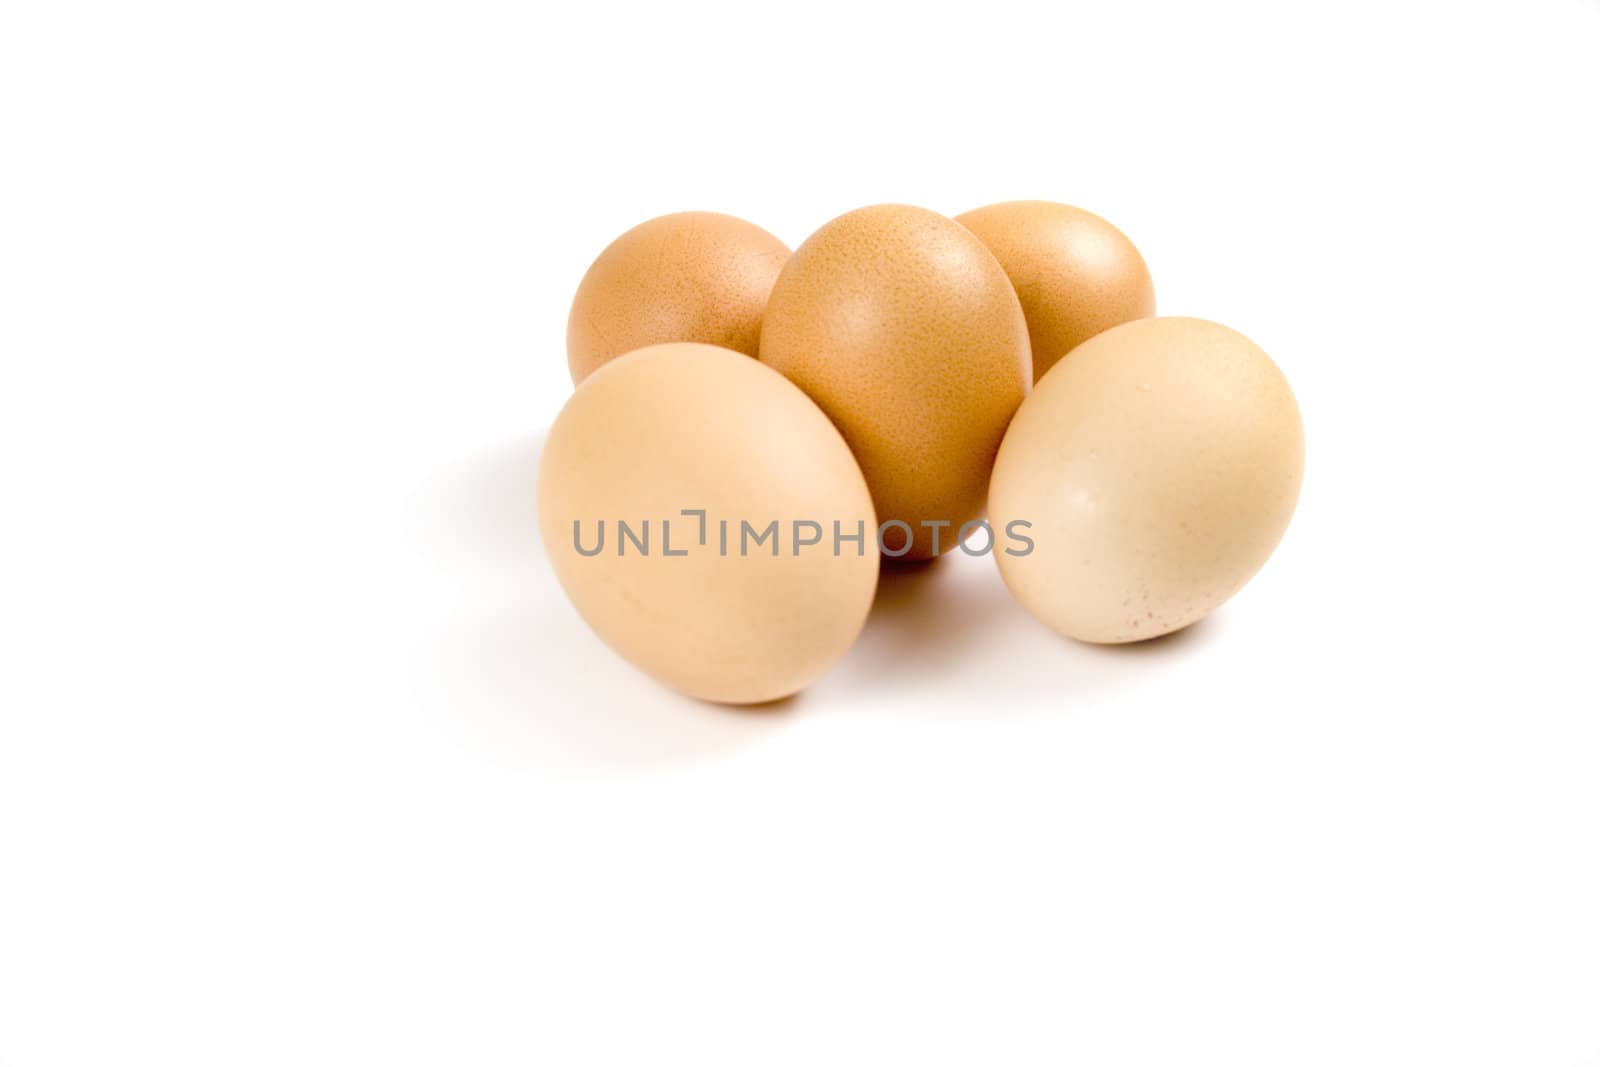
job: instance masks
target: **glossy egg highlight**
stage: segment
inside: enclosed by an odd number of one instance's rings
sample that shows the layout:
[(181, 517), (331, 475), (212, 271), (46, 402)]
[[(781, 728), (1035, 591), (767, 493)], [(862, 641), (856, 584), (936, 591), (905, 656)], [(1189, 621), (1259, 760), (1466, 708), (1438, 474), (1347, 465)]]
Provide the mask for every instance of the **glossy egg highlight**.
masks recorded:
[(1012, 201), (983, 207), (958, 216), (956, 220), (973, 232), (999, 260), (1018, 294), (1029, 327), (1035, 382), (1081, 342), (1120, 323), (1155, 315), (1155, 294), (1150, 272), (1140, 252), (1122, 231), (1098, 215), (1069, 205), (1045, 201)]

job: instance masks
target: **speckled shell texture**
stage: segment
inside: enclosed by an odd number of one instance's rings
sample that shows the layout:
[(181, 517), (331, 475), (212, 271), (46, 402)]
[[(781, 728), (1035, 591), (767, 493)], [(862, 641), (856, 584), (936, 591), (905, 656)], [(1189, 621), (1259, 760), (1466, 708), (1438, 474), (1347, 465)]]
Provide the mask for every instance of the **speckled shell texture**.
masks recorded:
[(686, 212), (658, 217), (629, 230), (604, 250), (583, 277), (569, 313), (567, 340), (569, 369), (575, 385), (607, 361), (644, 345), (682, 341), (712, 344), (753, 356), (757, 353), (763, 309), (774, 282), (789, 255), (789, 249), (772, 234), (742, 219), (711, 212)]
[(1001, 263), (1018, 294), (1029, 327), (1035, 380), (1041, 378), (1056, 362), (1085, 340), (1115, 325), (1156, 314), (1152, 277), (1140, 252), (1120, 230), (1095, 214), (1068, 205), (1044, 201), (1012, 201), (979, 208), (956, 218), (981, 239)]
[(1028, 611), (1063, 634), (1086, 641), (1116, 644), (1158, 636), (1195, 623), (1238, 591), (1269, 558), (1289, 524), (1300, 492), (1304, 458), (1303, 423), (1290, 387), (1274, 362), (1246, 337), (1216, 323), (1190, 318), (1155, 318), (1119, 325), (1086, 342), (1043, 377), (1016, 415), (998, 455), (989, 497), (990, 518), (999, 532), (1015, 521), (1030, 522), (1034, 549), (1023, 556), (997, 550), (996, 560), (1007, 586)]
[[(976, 237), (949, 218), (914, 206), (880, 205), (855, 210), (825, 225), (796, 250), (773, 288), (763, 325), (759, 357), (809, 394), (840, 429), (861, 464), (881, 522), (896, 519), (909, 524), (916, 537), (905, 559), (931, 558), (935, 533), (921, 522), (950, 522), (938, 535), (940, 553), (954, 547), (960, 524), (981, 516), (991, 466), (1007, 424), (1030, 387), (1032, 376), (1026, 324), (1012, 286), (997, 261)], [(891, 529), (884, 536), (890, 555), (901, 549), (902, 531)]]
[[(775, 372), (742, 354), (706, 345), (684, 343), (645, 347), (605, 365), (579, 385), (550, 430), (541, 461), (538, 514), (546, 550), (564, 590), (592, 629), (633, 665), (683, 693), (715, 702), (756, 703), (788, 696), (814, 681), (844, 655), (863, 627), (876, 586), (879, 563), (871, 498), (856, 462), (835, 427), (805, 395)], [(778, 540), (743, 554), (740, 522), (760, 530), (773, 520), (782, 525)], [(790, 530), (796, 519), (811, 522), (824, 532), (821, 543), (796, 550)], [(648, 554), (620, 540), (618, 519), (636, 532), (649, 521)], [(599, 554), (586, 555), (574, 545), (573, 521), (579, 521), (585, 551), (601, 543)], [(839, 545), (832, 537), (835, 523), (859, 540)], [(704, 540), (699, 517), (682, 515), (683, 508), (705, 510)], [(723, 521), (730, 525), (728, 553), (721, 552)], [(607, 525), (603, 544), (596, 537), (600, 521)]]

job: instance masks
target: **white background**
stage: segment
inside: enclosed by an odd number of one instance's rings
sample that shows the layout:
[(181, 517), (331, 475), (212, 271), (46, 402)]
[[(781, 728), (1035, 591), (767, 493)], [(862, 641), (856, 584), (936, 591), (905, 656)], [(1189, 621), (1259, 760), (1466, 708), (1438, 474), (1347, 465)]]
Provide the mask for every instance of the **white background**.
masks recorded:
[[(642, 6), (436, 3), (6, 4), (0, 17), (0, 628), (0, 1064), (983, 1064), (1600, 1066), (1600, 700), (1595, 679), (1600, 272), (1600, 6), (1592, 1), (1112, 4)], [(585, 630), (548, 573), (533, 526), (535, 465), (543, 432), (570, 392), (563, 347), (567, 302), (592, 256), (629, 225), (670, 210), (717, 209), (758, 221), (791, 244), (845, 209), (892, 199), (951, 213), (1019, 196), (1060, 199), (1106, 215), (1135, 239), (1153, 268), (1161, 311), (1227, 322), (1272, 352), (1299, 393), (1309, 460), (1300, 513), (1275, 558), (1244, 593), (1194, 630), (1148, 646), (1100, 650), (1059, 640), (1012, 603), (988, 559), (957, 558), (887, 582), (863, 638), (834, 674), (781, 708), (741, 713), (680, 700), (629, 670)]]

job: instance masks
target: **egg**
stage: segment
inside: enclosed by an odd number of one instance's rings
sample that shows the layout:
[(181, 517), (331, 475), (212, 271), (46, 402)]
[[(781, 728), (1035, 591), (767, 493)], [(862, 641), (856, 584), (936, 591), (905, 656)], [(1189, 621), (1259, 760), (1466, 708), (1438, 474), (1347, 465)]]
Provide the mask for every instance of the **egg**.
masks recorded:
[(837, 425), (861, 464), (884, 530), (884, 554), (909, 559), (929, 558), (954, 547), (963, 524), (981, 515), (991, 465), (1007, 424), (1032, 381), (1026, 322), (1014, 291), (999, 263), (977, 238), (953, 220), (921, 208), (881, 204), (852, 211), (824, 225), (795, 251), (773, 286), (762, 327), (759, 359), (801, 387)]
[(688, 341), (719, 345), (754, 357), (757, 352), (762, 313), (774, 282), (790, 250), (769, 232), (739, 218), (711, 212), (685, 212), (654, 218), (626, 232), (602, 252), (582, 278), (569, 313), (567, 339), (569, 371), (575, 385), (604, 363), (634, 349), (657, 343)]
[(976, 235), (999, 260), (1019, 296), (1029, 329), (1036, 381), (1067, 353), (1087, 339), (1111, 327), (1156, 313), (1152, 277), (1140, 252), (1121, 231), (1101, 217), (1073, 206), (1045, 201), (1015, 201), (986, 206), (958, 216), (956, 220)]
[(872, 502), (861, 472), (839, 432), (810, 399), (771, 368), (732, 350), (693, 342), (648, 346), (607, 363), (580, 384), (553, 424), (541, 458), (538, 499), (541, 535), (559, 582), (585, 621), (613, 649), (641, 670), (684, 694), (719, 703), (758, 703), (789, 696), (811, 683), (842, 657), (862, 629), (875, 589), (879, 562)]
[(1118, 325), (1083, 343), (1042, 378), (1017, 413), (999, 450), (989, 495), (989, 519), (1004, 545), (994, 553), (1006, 586), (1029, 612), (1064, 635), (1090, 642), (1121, 643), (1158, 636), (1197, 622), (1238, 591), (1269, 558), (1291, 520), (1301, 486), (1304, 457), (1303, 424), (1293, 393), (1274, 361), (1246, 337), (1224, 326), (1194, 318), (1153, 318)]

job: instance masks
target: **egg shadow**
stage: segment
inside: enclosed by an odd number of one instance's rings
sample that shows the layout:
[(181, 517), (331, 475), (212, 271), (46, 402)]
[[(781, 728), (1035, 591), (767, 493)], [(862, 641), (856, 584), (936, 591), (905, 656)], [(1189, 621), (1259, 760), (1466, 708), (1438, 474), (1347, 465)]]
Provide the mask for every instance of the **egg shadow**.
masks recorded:
[(712, 759), (758, 741), (788, 722), (805, 697), (799, 695), (755, 705), (728, 705), (699, 700), (675, 693), (633, 668), (592, 634), (569, 605), (542, 597), (491, 623), (469, 638), (463, 663), (480, 698), (475, 704), (497, 736), (525, 740), (525, 753), (543, 764), (582, 770), (647, 770), (689, 765)]
[(874, 600), (861, 635), (841, 666), (841, 673), (853, 688), (902, 692), (926, 685), (941, 684), (961, 674), (966, 661), (983, 654), (986, 637), (1014, 606), (996, 575), (983, 575), (974, 565), (982, 566), (985, 561), (946, 554), (934, 560), (913, 562), (883, 561)]
[(448, 475), (438, 496), (441, 523), (451, 540), (479, 565), (476, 585), (487, 586), (491, 607), (485, 617), (458, 630), (450, 658), (451, 695), (464, 691), (473, 697), (463, 707), (499, 735), (524, 739), (529, 756), (578, 768), (645, 769), (694, 763), (759, 740), (791, 717), (804, 695), (748, 706), (719, 704), (681, 696), (637, 671), (594, 635), (567, 599), (547, 562), (538, 527), (537, 500), (538, 471), (546, 436), (542, 432), (509, 442), (462, 465)]
[(1157, 660), (1182, 654), (1191, 646), (1208, 643), (1219, 628), (1215, 612), (1180, 629), (1163, 634), (1130, 642), (1111, 644), (1100, 644), (1076, 643), (1081, 647), (1093, 650), (1112, 658), (1125, 657), (1131, 660), (1142, 658)]
[[(990, 558), (950, 553), (933, 562), (884, 565), (874, 603), (859, 641), (828, 684), (840, 693), (861, 692), (946, 713), (955, 708), (986, 715), (1026, 708), (1068, 708), (1104, 687), (1136, 685), (1203, 648), (1218, 633), (1214, 617), (1167, 635), (1122, 645), (1090, 645), (1060, 635), (1032, 617), (1014, 600)], [(973, 670), (976, 663), (993, 664), (990, 668)]]
[(491, 561), (525, 564), (545, 559), (538, 527), (537, 493), (538, 473), (547, 434), (541, 432), (502, 445), (455, 470), (445, 481), (442, 504), (447, 532), (470, 552)]
[[(1219, 635), (1221, 626), (1212, 615), (1179, 630), (1134, 642), (1115, 644), (1088, 643), (1047, 631), (1055, 646), (1053, 662), (1057, 667), (1054, 680), (1058, 692), (1067, 698), (1110, 687), (1133, 687), (1199, 653)], [(1048, 630), (1042, 623), (1037, 625), (1040, 630)]]

